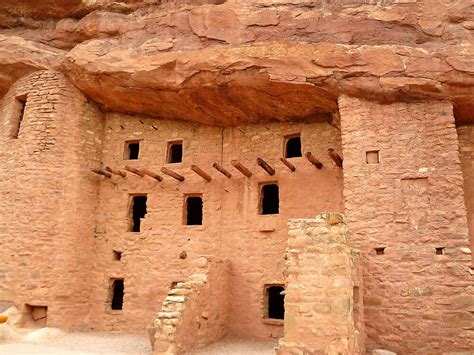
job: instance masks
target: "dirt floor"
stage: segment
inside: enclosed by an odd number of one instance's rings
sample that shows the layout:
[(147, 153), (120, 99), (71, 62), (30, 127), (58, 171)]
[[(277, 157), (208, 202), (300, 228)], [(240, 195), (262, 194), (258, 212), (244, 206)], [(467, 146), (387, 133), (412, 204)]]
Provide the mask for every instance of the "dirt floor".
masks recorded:
[[(19, 341), (6, 344), (0, 344), (0, 355), (26, 354), (31, 355), (77, 355), (81, 354), (94, 355), (151, 355), (152, 353), (148, 338), (146, 336), (106, 334), (104, 333), (71, 333), (56, 339), (33, 342)], [(191, 353), (193, 355), (201, 354), (216, 355), (247, 355), (274, 354), (274, 348), (277, 342), (259, 342), (248, 340), (230, 338), (226, 338), (221, 341), (199, 350)]]
[(39, 355), (77, 355), (81, 354), (96, 355), (102, 354), (131, 355), (151, 355), (152, 353), (148, 338), (144, 336), (107, 334), (101, 333), (70, 333), (56, 339), (33, 342), (20, 341), (4, 344), (0, 344), (0, 355), (18, 354)]
[(205, 354), (208, 355), (254, 355), (252, 354), (259, 355), (274, 354), (274, 349), (277, 345), (277, 341), (269, 342), (255, 341), (232, 338), (224, 338), (224, 339), (199, 350), (189, 353), (189, 355)]

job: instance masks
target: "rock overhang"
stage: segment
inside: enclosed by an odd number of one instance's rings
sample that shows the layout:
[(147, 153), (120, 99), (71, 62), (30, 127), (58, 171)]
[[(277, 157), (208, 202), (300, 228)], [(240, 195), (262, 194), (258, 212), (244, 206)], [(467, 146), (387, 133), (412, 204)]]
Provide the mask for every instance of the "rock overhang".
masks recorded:
[[(269, 121), (318, 120), (337, 111), (337, 99), (342, 94), (385, 103), (400, 101), (445, 100), (452, 101), (458, 122), (474, 122), (472, 111), (474, 104), (473, 44), (468, 35), (471, 7), (464, 1), (449, 5), (437, 5), (448, 11), (435, 22), (433, 9), (426, 3), (408, 3), (401, 6), (370, 6), (366, 4), (347, 6), (338, 2), (325, 5), (321, 1), (275, 2), (251, 0), (242, 2), (228, 1), (221, 5), (213, 5), (214, 1), (200, 1), (198, 5), (179, 5), (180, 1), (164, 1), (160, 6), (140, 7), (149, 4), (145, 1), (129, 2), (137, 11), (128, 15), (112, 13), (109, 1), (99, 1), (94, 6), (99, 9), (80, 19), (65, 19), (57, 22), (55, 29), (39, 44), (34, 37), (16, 40), (13, 36), (5, 36), (9, 47), (17, 46), (0, 56), (0, 65), (9, 68), (1, 83), (0, 96), (19, 77), (37, 69), (62, 70), (77, 87), (107, 110), (148, 115), (156, 117), (194, 121), (212, 125), (231, 125)], [(44, 56), (38, 55), (38, 45), (43, 46)], [(19, 55), (16, 67), (11, 55)]]

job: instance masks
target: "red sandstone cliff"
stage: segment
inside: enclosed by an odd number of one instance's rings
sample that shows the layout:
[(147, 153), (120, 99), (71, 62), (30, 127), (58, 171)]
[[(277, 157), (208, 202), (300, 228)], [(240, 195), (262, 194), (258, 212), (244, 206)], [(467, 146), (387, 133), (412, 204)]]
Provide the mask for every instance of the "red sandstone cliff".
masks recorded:
[(456, 119), (461, 122), (474, 120), (474, 69), (473, 54), (474, 6), (470, 0), (447, 2), (430, 0), (418, 1), (332, 1), (322, 0), (170, 1), (46, 1), (40, 6), (34, 1), (9, 1), (0, 3), (0, 95), (4, 94), (11, 84), (26, 73), (42, 68), (52, 68), (65, 72), (78, 87), (91, 98), (110, 110), (141, 113), (174, 119), (182, 119), (217, 125), (259, 121), (304, 119), (326, 112), (335, 111), (338, 96), (343, 93), (380, 102), (409, 101), (427, 98), (448, 99), (454, 103)]

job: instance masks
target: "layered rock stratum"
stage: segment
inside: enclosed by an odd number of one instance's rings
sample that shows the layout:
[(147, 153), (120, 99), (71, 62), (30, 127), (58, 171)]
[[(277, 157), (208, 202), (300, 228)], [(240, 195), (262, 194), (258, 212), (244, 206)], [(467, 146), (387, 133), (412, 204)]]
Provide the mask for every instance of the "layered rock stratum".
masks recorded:
[(128, 1), (96, 0), (46, 0), (41, 2), (24, 0), (7, 0), (0, 3), (0, 95), (5, 94), (11, 84), (29, 72), (45, 68), (62, 71), (91, 99), (109, 110), (200, 122), (215, 125), (232, 125), (249, 122), (300, 120), (325, 116), (337, 110), (337, 96), (344, 94), (384, 103), (432, 99), (453, 101), (458, 122), (472, 122), (474, 109), (474, 4), (468, 0), (443, 1), (425, 0), (273, 0)]

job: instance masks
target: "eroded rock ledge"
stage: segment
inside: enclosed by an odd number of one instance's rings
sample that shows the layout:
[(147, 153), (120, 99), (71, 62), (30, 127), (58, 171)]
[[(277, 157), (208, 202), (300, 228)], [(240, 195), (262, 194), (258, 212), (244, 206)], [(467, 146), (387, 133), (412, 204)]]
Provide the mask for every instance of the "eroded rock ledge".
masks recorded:
[[(432, 99), (453, 101), (458, 121), (474, 121), (473, 17), (474, 5), (465, 0), (445, 5), (435, 1), (382, 2), (391, 6), (356, 4), (348, 5), (343, 1), (204, 1), (191, 5), (186, 1), (164, 1), (152, 7), (148, 1), (129, 1), (121, 5), (128, 10), (118, 11), (116, 1), (77, 2), (77, 7), (84, 10), (81, 16), (71, 12), (72, 7), (55, 3), (62, 11), (52, 12), (47, 5), (43, 11), (26, 1), (21, 1), (17, 7), (10, 4), (9, 13), (19, 18), (19, 13), (25, 14), (18, 23), (0, 31), (0, 95), (4, 94), (11, 84), (22, 76), (37, 69), (48, 68), (63, 71), (84, 93), (107, 109), (174, 119), (185, 119), (213, 125), (225, 125), (272, 120), (312, 119), (337, 110), (337, 97), (342, 94), (359, 97), (383, 103)], [(83, 18), (60, 18), (77, 15)]]

